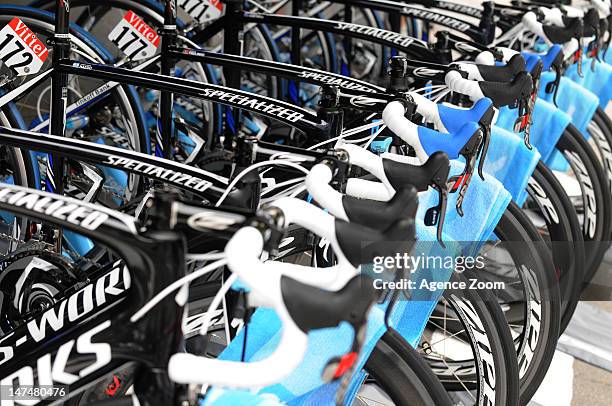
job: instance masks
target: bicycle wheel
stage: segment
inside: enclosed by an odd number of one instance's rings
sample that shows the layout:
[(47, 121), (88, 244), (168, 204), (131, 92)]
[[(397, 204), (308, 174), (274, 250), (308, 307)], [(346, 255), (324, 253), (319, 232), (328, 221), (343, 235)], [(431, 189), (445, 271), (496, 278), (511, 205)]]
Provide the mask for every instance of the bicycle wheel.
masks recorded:
[(523, 209), (551, 250), (559, 282), (561, 301), (561, 331), (563, 331), (569, 322), (579, 299), (583, 277), (585, 260), (584, 243), (578, 218), (570, 200), (554, 175), (543, 163), (539, 162), (528, 184), (529, 197), (525, 204)]
[[(511, 347), (518, 361), (519, 369), (521, 404), (526, 403), (531, 397), (541, 381), (551, 360), (558, 337), (560, 312), (559, 293), (554, 266), (548, 249), (527, 217), (516, 204), (510, 203), (495, 229), (495, 234), (498, 239), (493, 239), (485, 244), (477, 255), (484, 261), (484, 267), (477, 271), (465, 271), (466, 276), (472, 281), (490, 284), (503, 311), (505, 325), (510, 327), (514, 343)], [(434, 341), (438, 344), (436, 350), (440, 357), (444, 357), (444, 348), (450, 348), (455, 359), (455, 363), (438, 363), (438, 376), (454, 376), (455, 381), (461, 379), (467, 388), (472, 389), (465, 382), (474, 382), (474, 372), (466, 367), (472, 362), (466, 347), (453, 335), (459, 328), (456, 321), (446, 316), (447, 307), (439, 304), (421, 342), (422, 352), (429, 351)], [(441, 331), (444, 340), (440, 341)], [(460, 353), (456, 348), (463, 349)]]
[[(32, 185), (33, 179), (32, 164), (27, 153), (23, 153), (21, 150), (4, 146), (0, 146), (0, 183), (13, 184), (27, 187)], [(17, 249), (24, 243), (27, 238), (28, 228), (28, 220), (24, 217), (17, 216), (12, 213), (4, 212), (0, 212), (0, 257), (4, 257)], [(0, 111), (0, 122), (3, 126), (10, 127), (14, 127), (18, 124), (11, 120), (4, 111)]]
[[(522, 295), (516, 296), (517, 292), (504, 291), (498, 296), (511, 329), (517, 351), (519, 366), (521, 404), (527, 404), (543, 380), (554, 353), (559, 335), (560, 315), (560, 297), (554, 265), (542, 239), (525, 214), (519, 207), (511, 202), (495, 230), (495, 234), (503, 241), (508, 242), (504, 248), (510, 254), (512, 262), (511, 267), (516, 269), (523, 286)], [(490, 264), (498, 267), (508, 265), (503, 258), (498, 257)], [(499, 267), (493, 272), (499, 273)]]
[[(453, 289), (445, 291), (431, 316), (416, 350), (421, 354), (445, 387), (455, 404), (469, 404), (514, 405), (518, 403), (519, 395), (519, 376), (518, 361), (506, 319), (502, 310), (491, 292), (468, 289), (460, 290)], [(468, 279), (463, 275), (454, 272), (453, 280), (468, 283)]]
[[(606, 175), (593, 150), (576, 127), (570, 124), (556, 145), (570, 166), (570, 175), (555, 173), (568, 192), (582, 224), (586, 258), (586, 271), (584, 277), (584, 282), (588, 282), (597, 270), (609, 245), (608, 239), (611, 231), (612, 212), (610, 207), (612, 200), (607, 184)], [(578, 190), (570, 191), (572, 184), (577, 185), (573, 188)]]
[(600, 162), (606, 173), (608, 182), (608, 187), (612, 192), (612, 122), (605, 112), (599, 107), (598, 107), (592, 120), (589, 124), (587, 130), (591, 136), (593, 141), (596, 146), (596, 150)]
[[(69, 83), (68, 105), (78, 102), (78, 106), (67, 115), (67, 136), (74, 137), (136, 151), (147, 151), (148, 137), (137, 95), (131, 86), (116, 86), (100, 97), (93, 96), (88, 102), (83, 103), (83, 99), (92, 96), (101, 87), (106, 85), (103, 81), (86, 78), (72, 77)], [(50, 102), (50, 79), (43, 79), (17, 95), (14, 102), (27, 130), (47, 132)], [(119, 208), (137, 195), (141, 185), (141, 178), (121, 171), (113, 171), (100, 167), (106, 178), (98, 201), (112, 208)], [(17, 15), (43, 42), (52, 36), (54, 31), (54, 16), (38, 10), (22, 7), (0, 6), (0, 25), (4, 25)], [(98, 43), (84, 31), (76, 26), (71, 26), (73, 44), (71, 59), (87, 62), (110, 62), (110, 57)], [(83, 198), (87, 193), (83, 179), (67, 176), (66, 191), (74, 197)], [(39, 162), (39, 172), (45, 174), (46, 154), (31, 154), (33, 163)], [(23, 84), (35, 79), (35, 77), (18, 78), (11, 84), (19, 90)], [(42, 66), (41, 72), (51, 68), (51, 57)], [(75, 173), (82, 173), (79, 167)], [(11, 121), (18, 120), (12, 116)], [(75, 172), (68, 170), (68, 174)]]
[(352, 404), (356, 406), (369, 406), (402, 405), (417, 406), (434, 405), (438, 406), (451, 405), (452, 402), (444, 387), (429, 367), (418, 354), (403, 338), (396, 330), (389, 329), (378, 342), (366, 362), (364, 370), (367, 375)]

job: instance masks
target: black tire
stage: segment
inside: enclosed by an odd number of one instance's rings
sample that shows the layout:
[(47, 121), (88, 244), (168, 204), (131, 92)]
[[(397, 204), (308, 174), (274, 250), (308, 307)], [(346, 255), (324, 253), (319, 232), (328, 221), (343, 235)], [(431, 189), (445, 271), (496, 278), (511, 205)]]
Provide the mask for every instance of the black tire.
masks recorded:
[(584, 242), (579, 221), (576, 212), (562, 186), (551, 171), (543, 163), (539, 162), (528, 184), (528, 191), (530, 198), (523, 207), (531, 218), (534, 214), (536, 222), (543, 219), (546, 225), (546, 230), (540, 230), (547, 235), (544, 239), (550, 245), (559, 282), (561, 301), (561, 332), (564, 330), (572, 316), (580, 296), (584, 273), (585, 259)]
[[(559, 335), (560, 315), (560, 304), (559, 291), (553, 262), (545, 243), (524, 212), (511, 202), (495, 229), (495, 234), (503, 241), (508, 242), (506, 248), (510, 251), (515, 268), (521, 271), (519, 276), (525, 288), (524, 323), (522, 334), (514, 340), (517, 346), (520, 382), (520, 405), (526, 405), (540, 385), (545, 376), (553, 356)], [(512, 317), (512, 311), (506, 311), (506, 316)]]
[(600, 162), (606, 174), (608, 183), (608, 189), (612, 192), (612, 122), (605, 112), (599, 107), (598, 107), (590, 125), (589, 123), (588, 131), (595, 143), (599, 153)]
[(580, 184), (582, 195), (582, 210), (577, 208), (578, 215), (582, 215), (583, 236), (585, 242), (586, 264), (584, 282), (588, 282), (597, 270), (609, 245), (608, 239), (611, 232), (612, 213), (611, 209), (612, 199), (607, 184), (606, 175), (593, 150), (576, 127), (570, 124), (556, 145), (569, 163), (571, 168)]
[[(439, 406), (452, 405), (452, 402), (442, 384), (421, 357), (403, 338), (400, 334), (393, 329), (389, 329), (378, 342), (366, 362), (364, 368), (370, 378), (374, 379), (376, 383), (391, 399), (395, 405), (424, 406), (434, 405)], [(353, 405), (360, 405), (358, 394), (357, 398), (353, 401)]]
[[(445, 325), (457, 330), (470, 344), (473, 358), (462, 360), (453, 360), (448, 358), (435, 356), (435, 349), (421, 338), (418, 349), (451, 396), (455, 404), (473, 403), (479, 405), (518, 405), (519, 398), (518, 360), (506, 318), (494, 295), (490, 291), (467, 289), (462, 290), (452, 289), (445, 291), (437, 307), (444, 306), (444, 315), (449, 314), (452, 320)], [(467, 278), (463, 274), (454, 273), (452, 280), (467, 283)], [(469, 393), (466, 389), (472, 391), (476, 390), (476, 395)], [(439, 313), (435, 312), (431, 315), (435, 317)]]

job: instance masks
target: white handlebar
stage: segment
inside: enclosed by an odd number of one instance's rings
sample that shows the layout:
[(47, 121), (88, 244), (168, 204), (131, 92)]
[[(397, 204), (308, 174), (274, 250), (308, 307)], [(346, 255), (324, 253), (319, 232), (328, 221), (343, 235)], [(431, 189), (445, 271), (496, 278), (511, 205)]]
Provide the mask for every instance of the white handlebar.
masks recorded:
[(548, 38), (544, 32), (542, 24), (538, 21), (535, 13), (530, 11), (524, 14), (522, 18), (522, 22), (529, 30), (543, 39), (548, 46), (552, 45), (552, 42)]
[(250, 290), (248, 297), (250, 306), (273, 308), (281, 320), (283, 326), (280, 342), (273, 353), (264, 359), (247, 363), (214, 359), (183, 353), (174, 354), (169, 361), (168, 369), (169, 377), (177, 383), (190, 384), (196, 383), (239, 388), (259, 388), (277, 383), (289, 376), (302, 360), (307, 347), (307, 335), (295, 324), (285, 305), (281, 288), (281, 277), (286, 276), (306, 284), (333, 291), (341, 289), (352, 278), (357, 274), (358, 270), (350, 264), (342, 252), (336, 237), (335, 220), (332, 216), (304, 201), (292, 198), (281, 198), (271, 204), (283, 210), (286, 226), (291, 223), (298, 224), (329, 240), (338, 258), (338, 264), (332, 267), (319, 269), (292, 264), (277, 262), (264, 263), (260, 260), (263, 250), (264, 240), (260, 231), (254, 227), (245, 227), (236, 232), (227, 244), (225, 250), (228, 266)]
[(417, 107), (416, 110), (427, 122), (434, 124), (438, 131), (448, 133), (448, 131), (444, 125), (440, 116), (437, 103), (418, 93), (414, 92), (409, 92), (409, 94), (413, 99)]
[(453, 70), (448, 72), (445, 77), (445, 82), (447, 87), (451, 90), (458, 93), (466, 95), (472, 99), (475, 102), (485, 97), (478, 83), (479, 82), (464, 79), (458, 71)]
[[(379, 179), (383, 183), (351, 178), (347, 182), (346, 195), (380, 201), (388, 201), (396, 192), (386, 177), (381, 157), (359, 146), (351, 144), (344, 144), (339, 147), (348, 153), (350, 164), (361, 167)], [(349, 221), (342, 202), (342, 194), (332, 188), (329, 184), (333, 176), (332, 169), (322, 163), (313, 167), (306, 178), (306, 186), (308, 191), (319, 204), (335, 216), (345, 221)]]
[(488, 51), (482, 51), (475, 59), (475, 63), (483, 65), (486, 65), (491, 66), (495, 64), (495, 57), (492, 52)]
[(305, 180), (306, 187), (308, 191), (319, 205), (328, 210), (333, 216), (349, 222), (348, 216), (345, 211), (342, 202), (342, 194), (330, 186), (329, 183), (333, 177), (332, 169), (327, 165), (323, 164), (316, 164), (310, 171)]
[(275, 351), (263, 360), (247, 363), (214, 359), (183, 353), (174, 354), (169, 361), (168, 370), (169, 376), (174, 382), (186, 384), (200, 383), (230, 387), (251, 388), (262, 387), (274, 384), (285, 378), (300, 364), (307, 347), (307, 335), (299, 329), (290, 316), (283, 301), (280, 282), (282, 273), (259, 269), (263, 264), (259, 260), (263, 247), (263, 238), (259, 230), (253, 227), (245, 227), (238, 231), (226, 246), (228, 265), (252, 291), (251, 295), (256, 296), (257, 306), (273, 307), (283, 324), (281, 339)]
[(404, 117), (405, 109), (402, 103), (397, 101), (389, 102), (383, 111), (382, 116), (384, 122), (391, 131), (414, 149), (420, 162), (423, 163), (429, 158), (423, 147), (420, 141), (418, 133), (418, 126)]
[(562, 27), (565, 26), (563, 20), (563, 16), (564, 16), (560, 8), (555, 8), (539, 7), (539, 11), (544, 15), (544, 23)]

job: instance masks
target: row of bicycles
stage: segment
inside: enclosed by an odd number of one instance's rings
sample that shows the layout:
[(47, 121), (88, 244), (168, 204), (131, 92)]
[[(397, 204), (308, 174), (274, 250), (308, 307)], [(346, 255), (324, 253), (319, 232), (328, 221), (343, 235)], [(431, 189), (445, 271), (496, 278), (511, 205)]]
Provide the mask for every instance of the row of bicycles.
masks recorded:
[(600, 268), (612, 234), (612, 123), (604, 110), (610, 98), (612, 15), (609, 0), (464, 4), (445, 0), (247, 0), (36, 0), (30, 6), (0, 4), (0, 402), (3, 406), (48, 404), (81, 405), (527, 405), (545, 378), (559, 338), (570, 321), (580, 297)]

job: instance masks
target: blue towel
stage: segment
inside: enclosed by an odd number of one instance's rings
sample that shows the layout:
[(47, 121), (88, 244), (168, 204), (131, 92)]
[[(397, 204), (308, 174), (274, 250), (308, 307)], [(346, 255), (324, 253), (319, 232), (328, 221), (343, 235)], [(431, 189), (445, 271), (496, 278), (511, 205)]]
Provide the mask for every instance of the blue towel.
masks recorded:
[(535, 147), (531, 150), (526, 147), (522, 136), (515, 133), (496, 126), (492, 128), (490, 147), (485, 161), (484, 170), (485, 172), (501, 182), (517, 204), (522, 205), (526, 196), (526, 189), (528, 181), (534, 170), (540, 158), (540, 154)]
[[(289, 377), (279, 384), (264, 388), (259, 393), (273, 393), (282, 401), (292, 405), (315, 405), (333, 403), (338, 383), (325, 384), (320, 378), (326, 363), (333, 357), (348, 352), (353, 332), (348, 323), (336, 328), (318, 330), (310, 333), (307, 353), (302, 363)], [(450, 195), (444, 239), (447, 244), (445, 253), (473, 255), (490, 236), (511, 198), (500, 182), (487, 175), (486, 182), (474, 177), (464, 200), (465, 218), (458, 217), (455, 207), (457, 194)], [(394, 309), (392, 320), (394, 326), (415, 346), (440, 294), (417, 291), (410, 302), (400, 301)], [(280, 337), (280, 322), (273, 311), (259, 308), (253, 316), (249, 328), (246, 359), (250, 361), (265, 358), (274, 350)], [(384, 305), (373, 308), (369, 318), (366, 342), (357, 366), (359, 371), (363, 366), (375, 344), (385, 331), (384, 318)], [(438, 255), (442, 249), (436, 241), (434, 228), (425, 226), (417, 220), (419, 241), (430, 241), (430, 244), (419, 244), (419, 248), (430, 253), (434, 250)], [(240, 360), (242, 352), (242, 331), (221, 354), (220, 359)], [(416, 277), (440, 281), (448, 280), (452, 271), (427, 269), (416, 273)], [(429, 192), (421, 195), (419, 212), (416, 218), (422, 218), (424, 210), (437, 204), (437, 193)], [(363, 374), (356, 374), (350, 385), (349, 394), (355, 394), (363, 380)], [(461, 173), (463, 164), (453, 161), (452, 173)], [(452, 244), (453, 240), (468, 242)]]
[[(571, 121), (571, 117), (551, 103), (541, 99), (537, 99), (535, 105), (532, 118), (532, 123), (530, 131), (530, 142), (539, 152), (543, 161), (547, 160), (553, 152), (554, 148), (564, 131)], [(505, 107), (500, 110), (496, 126), (512, 132), (514, 123), (516, 119), (516, 109), (512, 110)]]
[(599, 98), (599, 105), (605, 109), (609, 102), (612, 95), (612, 83), (611, 79), (612, 71), (612, 67), (607, 63), (598, 61), (592, 58), (584, 58), (582, 68), (583, 78), (578, 75), (577, 65), (573, 65), (566, 71), (565, 76), (589, 90)]
[[(580, 85), (563, 76), (560, 81), (557, 99), (557, 106), (571, 117), (572, 124), (578, 128), (588, 140), (589, 135), (586, 130), (599, 104), (599, 98), (594, 94)], [(556, 75), (551, 72), (544, 72), (542, 75), (539, 97), (546, 101), (553, 102), (553, 94), (547, 94), (544, 89), (547, 83), (554, 81)]]
[(285, 405), (273, 395), (269, 394), (258, 394), (250, 391), (236, 390), (228, 390), (217, 388), (213, 388), (203, 401), (200, 402), (199, 406), (234, 406), (238, 405), (243, 406), (280, 406)]

